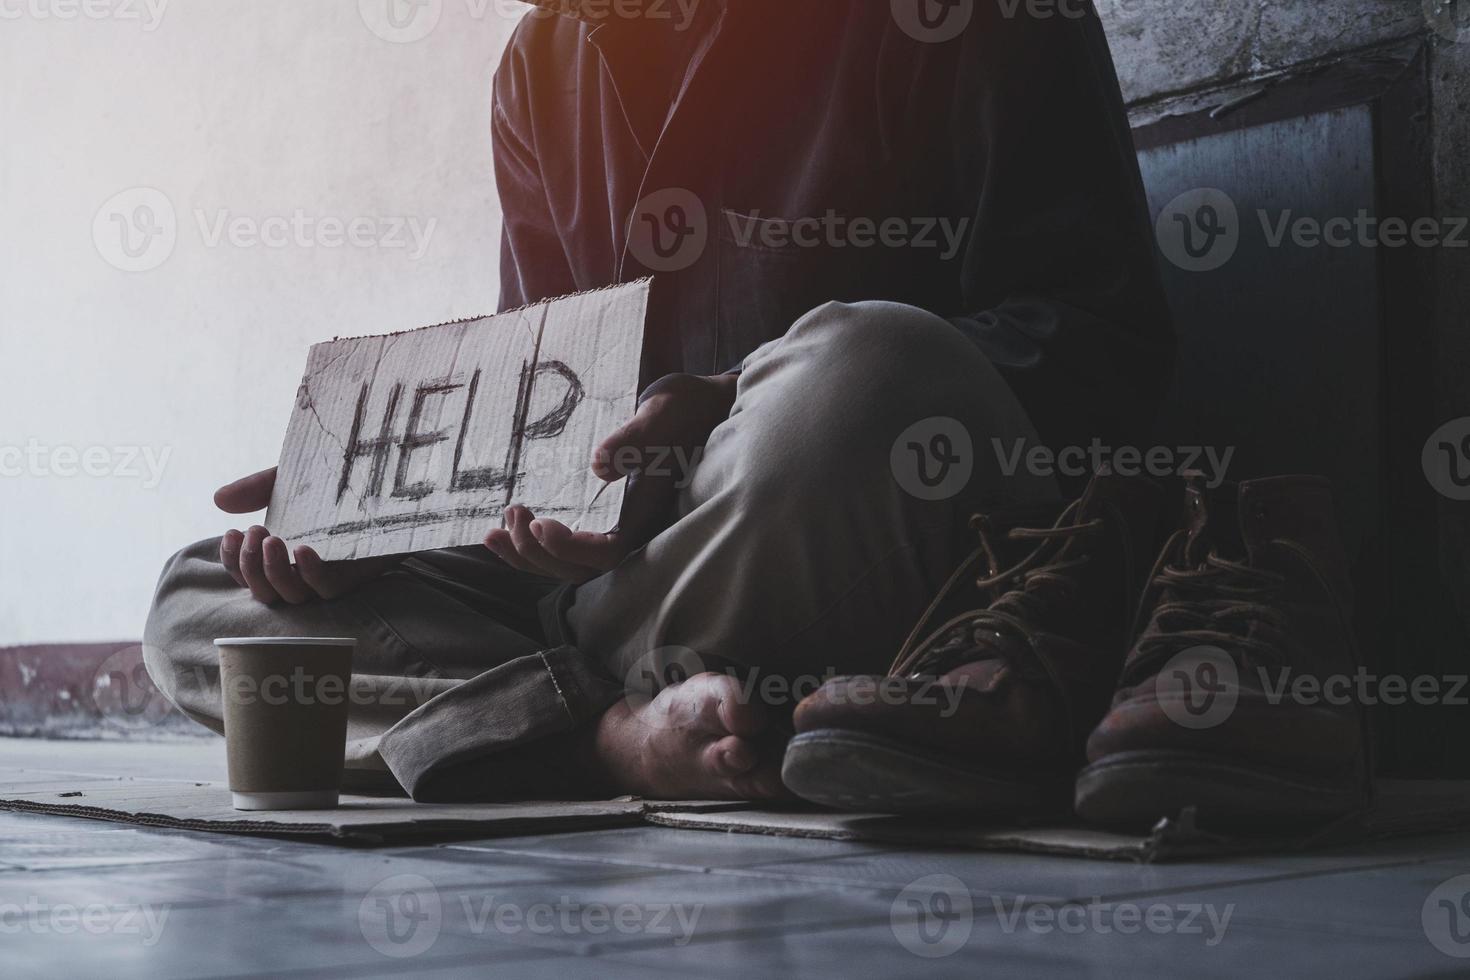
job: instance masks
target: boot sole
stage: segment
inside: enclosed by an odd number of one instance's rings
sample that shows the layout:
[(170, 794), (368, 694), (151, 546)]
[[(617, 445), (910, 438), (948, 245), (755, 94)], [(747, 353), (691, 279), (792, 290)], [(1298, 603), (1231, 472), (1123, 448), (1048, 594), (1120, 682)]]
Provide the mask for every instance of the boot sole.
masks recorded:
[(840, 810), (891, 813), (961, 813), (990, 815), (1000, 819), (1068, 812), (1071, 779), (1022, 781), (969, 767), (952, 759), (916, 750), (898, 741), (846, 730), (830, 729), (799, 734), (788, 745), (782, 770), (784, 785), (803, 799)]
[(1291, 772), (1233, 764), (1216, 757), (1196, 753), (1150, 751), (1123, 753), (1102, 759), (1082, 770), (1076, 781), (1075, 809), (1086, 821), (1118, 830), (1140, 831), (1149, 829), (1161, 819), (1177, 817), (1185, 808), (1194, 807), (1196, 825), (1207, 830), (1236, 831), (1278, 831), (1319, 825), (1366, 807), (1369, 799), (1362, 784), (1335, 779), (1316, 779)]

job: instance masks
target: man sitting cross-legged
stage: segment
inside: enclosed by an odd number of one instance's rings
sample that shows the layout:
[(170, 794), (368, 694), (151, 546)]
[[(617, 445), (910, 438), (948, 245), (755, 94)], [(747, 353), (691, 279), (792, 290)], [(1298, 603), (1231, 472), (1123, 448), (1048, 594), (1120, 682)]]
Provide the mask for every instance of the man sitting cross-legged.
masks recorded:
[[(803, 694), (829, 675), (880, 672), (965, 549), (965, 520), (996, 500), (1029, 501), (1056, 493), (1049, 475), (1029, 472), (1014, 448), (1135, 439), (1162, 394), (1171, 344), (1126, 120), (1098, 19), (1007, 17), (987, 3), (947, 39), (921, 32), (892, 5), (855, 0), (820, 5), (734, 0), (699, 5), (682, 27), (636, 5), (605, 22), (550, 1), (521, 24), (497, 74), (493, 117), (496, 175), (505, 217), (502, 309), (655, 273), (642, 370), (647, 387), (635, 418), (605, 441), (591, 465), (604, 479), (622, 479), (620, 458), (689, 460), (689, 466), (637, 473), (618, 530), (590, 535), (513, 506), (481, 547), (332, 566), (257, 527), (185, 548), (165, 568), (146, 633), (145, 658), (158, 685), (189, 716), (222, 729), (214, 637), (257, 634), (346, 635), (359, 639), (346, 765), (359, 781), (395, 782), (421, 800), (631, 793), (668, 797), (774, 796), (786, 717)], [(233, 514), (264, 507), (274, 476), (270, 470), (222, 489), (216, 501)]]

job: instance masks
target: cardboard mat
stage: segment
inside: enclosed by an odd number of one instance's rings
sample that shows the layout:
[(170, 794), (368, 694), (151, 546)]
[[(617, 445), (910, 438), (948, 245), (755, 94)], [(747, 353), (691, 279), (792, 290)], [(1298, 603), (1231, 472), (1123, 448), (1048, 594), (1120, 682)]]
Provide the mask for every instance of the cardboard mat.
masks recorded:
[(1243, 853), (1289, 852), (1470, 828), (1470, 782), (1382, 782), (1374, 808), (1305, 835), (1233, 838), (1211, 834), (1195, 827), (1189, 813), (1159, 823), (1149, 835), (1119, 834), (1072, 825), (1005, 827), (978, 825), (964, 818), (943, 819), (829, 812), (810, 807), (756, 808), (729, 802), (654, 802), (627, 798), (603, 801), (478, 804), (419, 804), (401, 797), (344, 795), (338, 810), (247, 813), (234, 810), (224, 783), (24, 770), (0, 771), (0, 809), (89, 818), (157, 828), (317, 839), (364, 846), (553, 833), (650, 824), (677, 829), (872, 842), (920, 848), (964, 848), (1144, 862), (1201, 859)]
[(1074, 824), (1019, 827), (984, 826), (960, 819), (901, 817), (878, 814), (835, 813), (809, 808), (727, 810), (722, 812), (683, 812), (677, 809), (646, 814), (645, 819), (657, 825), (684, 829), (870, 842), (921, 847), (953, 847), (1142, 862), (1196, 860), (1250, 853), (1293, 852), (1470, 828), (1470, 781), (1381, 781), (1373, 807), (1307, 834), (1234, 838), (1208, 833), (1195, 827), (1189, 811), (1175, 819), (1162, 820), (1149, 834), (1129, 835), (1088, 828)]
[(0, 809), (112, 821), (131, 825), (183, 830), (321, 839), (366, 846), (549, 833), (638, 825), (648, 812), (675, 805), (691, 812), (731, 807), (729, 803), (652, 803), (636, 800), (470, 804), (419, 804), (402, 797), (344, 795), (337, 810), (243, 812), (232, 809), (229, 790), (221, 783), (131, 778), (110, 778), (30, 772), (0, 772)]

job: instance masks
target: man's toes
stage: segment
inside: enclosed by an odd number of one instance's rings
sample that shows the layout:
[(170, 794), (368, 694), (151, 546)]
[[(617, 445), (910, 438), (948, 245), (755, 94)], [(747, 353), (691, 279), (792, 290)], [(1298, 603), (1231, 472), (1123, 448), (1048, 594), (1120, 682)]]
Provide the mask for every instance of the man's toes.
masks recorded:
[(730, 782), (735, 795), (741, 799), (756, 800), (770, 800), (792, 798), (792, 794), (785, 787), (780, 777), (779, 765), (764, 765), (749, 772), (733, 778)]
[(710, 730), (724, 732), (745, 738), (752, 738), (764, 731), (767, 725), (767, 713), (761, 705), (753, 702), (747, 697), (747, 688), (742, 686), (735, 678), (725, 675), (707, 675), (705, 695), (708, 699), (707, 724)]
[(740, 684), (730, 676), (711, 672), (696, 675), (673, 687), (665, 689), (659, 698), (668, 700), (667, 710), (670, 717), (687, 717), (687, 726), (714, 738), (732, 735), (749, 736), (751, 722), (750, 713), (745, 710), (745, 693)]
[(766, 730), (768, 723), (768, 713), (762, 705), (745, 700), (739, 697), (722, 699), (719, 708), (720, 719), (725, 731), (747, 738), (757, 737)]
[(733, 778), (749, 772), (756, 767), (758, 760), (755, 748), (743, 739), (735, 736), (727, 736), (711, 743), (704, 750), (706, 766), (720, 778)]

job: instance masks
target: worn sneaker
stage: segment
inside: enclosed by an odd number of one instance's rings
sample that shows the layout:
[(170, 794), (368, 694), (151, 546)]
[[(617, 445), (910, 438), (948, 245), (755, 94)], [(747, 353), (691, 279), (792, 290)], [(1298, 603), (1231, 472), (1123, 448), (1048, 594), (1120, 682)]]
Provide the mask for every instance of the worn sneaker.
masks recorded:
[[(785, 784), (800, 797), (841, 809), (892, 812), (968, 811), (1009, 818), (1066, 809), (1087, 734), (1106, 710), (1127, 647), (1130, 618), (1159, 539), (1161, 491), (1152, 481), (1108, 475), (1095, 477), (1084, 494), (1048, 525), (999, 528), (993, 518), (978, 517), (972, 522), (981, 542), (935, 601), (886, 677), (843, 677), (830, 680), (798, 706), (783, 769)], [(987, 601), (929, 628), (956, 588), (971, 584)]]
[(1347, 683), (1325, 686), (1332, 677), (1350, 677), (1357, 669), (1347, 565), (1334, 523), (1330, 485), (1322, 479), (1296, 476), (1256, 480), (1209, 490), (1193, 479), (1186, 489), (1186, 518), (1159, 556), (1139, 613), (1143, 627), (1127, 659), (1112, 708), (1087, 742), (1089, 765), (1078, 777), (1075, 802), (1079, 815), (1102, 825), (1138, 830), (1193, 806), (1198, 826), (1230, 830), (1317, 823), (1365, 806), (1369, 796), (1367, 743), (1361, 706), (1320, 695)]

